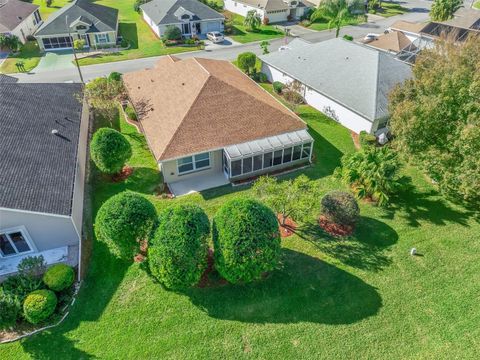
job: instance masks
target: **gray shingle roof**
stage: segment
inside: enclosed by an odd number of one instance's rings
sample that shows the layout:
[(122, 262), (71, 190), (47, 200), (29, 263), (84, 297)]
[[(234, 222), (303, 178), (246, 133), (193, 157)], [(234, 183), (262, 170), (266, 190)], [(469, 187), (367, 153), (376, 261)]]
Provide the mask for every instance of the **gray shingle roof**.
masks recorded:
[(291, 49), (266, 55), (260, 57), (262, 61), (287, 74), (371, 121), (387, 116), (388, 94), (393, 87), (411, 76), (411, 70), (410, 66), (393, 58), (389, 54), (355, 43), (341, 39), (333, 39), (328, 41), (312, 44), (295, 44)]
[[(0, 86), (0, 155), (0, 207), (70, 216), (72, 208), (72, 199), (77, 158), (77, 152), (81, 118), (82, 105), (78, 95), (81, 91), (81, 84), (23, 84), (5, 83)], [(53, 129), (58, 129), (58, 135), (51, 134)]]
[(79, 18), (85, 21), (89, 21), (96, 30), (94, 32), (116, 31), (118, 18), (118, 10), (113, 8), (100, 5), (93, 3), (88, 0), (77, 0), (67, 5), (50, 16), (47, 21), (46, 20), (34, 35), (38, 36), (64, 34), (68, 34), (68, 29), (66, 25), (65, 17), (68, 16), (68, 23), (70, 24)]
[(0, 33), (12, 31), (29, 16), (35, 11), (37, 10), (39, 6), (18, 0), (0, 0)]
[(194, 20), (224, 19), (223, 15), (217, 12), (208, 6), (196, 0), (154, 0), (140, 6), (142, 11), (146, 13), (149, 18), (156, 24), (168, 24), (179, 23), (178, 17), (174, 14), (180, 7), (194, 14)]

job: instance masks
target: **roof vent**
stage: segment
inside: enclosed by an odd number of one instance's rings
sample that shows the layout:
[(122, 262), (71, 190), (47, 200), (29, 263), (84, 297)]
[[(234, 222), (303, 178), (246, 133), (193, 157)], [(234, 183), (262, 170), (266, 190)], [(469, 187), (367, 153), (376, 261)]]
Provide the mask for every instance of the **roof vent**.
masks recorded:
[(51, 132), (51, 134), (56, 135), (57, 135), (59, 131), (57, 129), (53, 129)]
[(345, 60), (349, 60), (349, 57), (347, 56), (346, 55)]

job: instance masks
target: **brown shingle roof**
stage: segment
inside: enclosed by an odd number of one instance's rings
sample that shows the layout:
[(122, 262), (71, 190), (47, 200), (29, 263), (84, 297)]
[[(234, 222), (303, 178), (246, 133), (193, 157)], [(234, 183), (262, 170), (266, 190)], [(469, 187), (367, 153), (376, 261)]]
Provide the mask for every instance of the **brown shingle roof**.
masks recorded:
[(376, 48), (394, 52), (398, 53), (399, 52), (411, 44), (411, 41), (401, 32), (394, 31), (387, 34), (377, 37), (379, 38), (368, 43), (368, 45)]
[(123, 76), (125, 85), (131, 99), (139, 115), (141, 124), (149, 145), (158, 161), (172, 159), (200, 152), (298, 130), (305, 129), (306, 125), (302, 120), (230, 63), (226, 61), (195, 58), (180, 60), (170, 57), (165, 57), (158, 62), (155, 68), (126, 74)]
[(416, 23), (400, 20), (398, 20), (390, 26), (390, 28), (396, 30), (409, 32), (414, 33), (420, 33), (421, 31), (427, 24), (423, 23)]

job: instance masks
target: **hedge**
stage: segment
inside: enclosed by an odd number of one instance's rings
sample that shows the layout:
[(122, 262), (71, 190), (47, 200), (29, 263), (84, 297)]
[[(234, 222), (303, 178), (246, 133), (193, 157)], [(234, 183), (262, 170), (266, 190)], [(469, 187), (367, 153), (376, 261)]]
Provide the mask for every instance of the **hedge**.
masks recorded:
[(222, 277), (232, 283), (249, 282), (260, 278), (263, 273), (275, 269), (279, 263), (281, 251), (278, 223), (274, 212), (261, 203), (254, 200), (238, 198), (228, 201), (219, 209), (214, 218), (212, 227), (215, 261), (215, 267)]
[(198, 283), (207, 265), (208, 245), (208, 236), (210, 232), (209, 219), (203, 210), (197, 205), (174, 205), (167, 208), (160, 213), (158, 221), (159, 225), (149, 242), (148, 257), (148, 262), (151, 273), (167, 288), (176, 290), (188, 288)]
[(56, 264), (49, 268), (45, 273), (43, 277), (43, 281), (47, 287), (54, 291), (58, 292), (66, 289), (70, 287), (73, 283), (75, 278), (75, 274), (73, 268), (65, 264)]
[(91, 157), (98, 169), (103, 172), (109, 174), (115, 174), (121, 171), (126, 162), (130, 159), (132, 152), (131, 145), (121, 133), (111, 128), (101, 128), (95, 132), (95, 133), (90, 144), (90, 151)]
[(21, 303), (19, 299), (16, 295), (9, 293), (0, 288), (0, 329), (7, 329), (14, 326), (21, 313)]
[(96, 217), (95, 226), (95, 232), (99, 240), (105, 242), (109, 248), (112, 254), (120, 258), (127, 259), (132, 259), (135, 254), (139, 252), (139, 240), (147, 239), (156, 224), (156, 211), (152, 203), (144, 197), (134, 192), (126, 191), (113, 196), (109, 199), (101, 206)]
[(27, 321), (33, 324), (36, 324), (46, 319), (52, 315), (57, 305), (57, 298), (54, 292), (50, 290), (43, 289), (34, 291), (28, 295), (25, 300), (23, 305), (24, 315)]

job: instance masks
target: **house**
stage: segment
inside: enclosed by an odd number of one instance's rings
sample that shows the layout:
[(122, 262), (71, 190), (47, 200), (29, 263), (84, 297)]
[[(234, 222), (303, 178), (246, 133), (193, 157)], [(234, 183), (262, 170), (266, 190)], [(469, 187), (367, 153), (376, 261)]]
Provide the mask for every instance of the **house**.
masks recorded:
[(167, 26), (175, 26), (180, 28), (181, 32), (184, 37), (194, 37), (192, 36), (202, 37), (208, 32), (217, 31), (224, 32), (224, 16), (206, 5), (197, 0), (154, 0), (140, 6), (145, 21), (151, 28), (158, 37), (162, 37)]
[(316, 7), (314, 3), (304, 0), (224, 0), (224, 9), (242, 16), (245, 17), (250, 10), (255, 10), (264, 23), (274, 23), (298, 20), (312, 9)]
[(302, 95), (307, 103), (356, 133), (363, 131), (374, 133), (386, 127), (388, 120), (388, 94), (396, 84), (403, 82), (411, 76), (411, 69), (409, 65), (395, 59), (387, 53), (370, 48), (364, 45), (338, 38), (323, 42), (312, 44), (307, 43), (299, 39), (294, 40), (291, 45), (284, 50), (260, 56), (262, 63), (262, 70), (271, 82), (278, 81), (286, 84), (296, 80), (302, 84)]
[(115, 45), (117, 41), (118, 25), (118, 10), (91, 2), (90, 0), (75, 0), (50, 16), (35, 33), (35, 37), (38, 41), (40, 48), (47, 51), (72, 48), (74, 40), (79, 39), (85, 40), (85, 46), (94, 48), (101, 47), (106, 47)]
[(397, 54), (403, 50), (407, 48), (413, 50), (414, 46), (407, 36), (403, 33), (398, 31), (392, 31), (378, 37), (378, 38), (364, 43), (365, 44), (379, 50), (382, 50), (393, 54)]
[(180, 195), (240, 181), (271, 172), (276, 172), (309, 163), (311, 159), (313, 140), (307, 131), (307, 126), (301, 119), (228, 61), (191, 58), (183, 60), (170, 56), (160, 59), (155, 68), (125, 74), (123, 78), (129, 97), (139, 116), (141, 129), (169, 187), (173, 194)]
[(41, 25), (42, 21), (38, 8), (40, 6), (31, 4), (30, 3), (18, 0), (0, 0), (0, 34), (17, 36), (22, 43), (26, 42), (28, 37), (33, 35), (37, 28)]
[(87, 141), (89, 113), (86, 102), (82, 101), (82, 88), (80, 84), (39, 84), (17, 83), (6, 81), (0, 85), (0, 137), (0, 250), (0, 280), (16, 272), (18, 263), (26, 257), (42, 255), (48, 264), (63, 262), (76, 266), (80, 264), (82, 222)]

